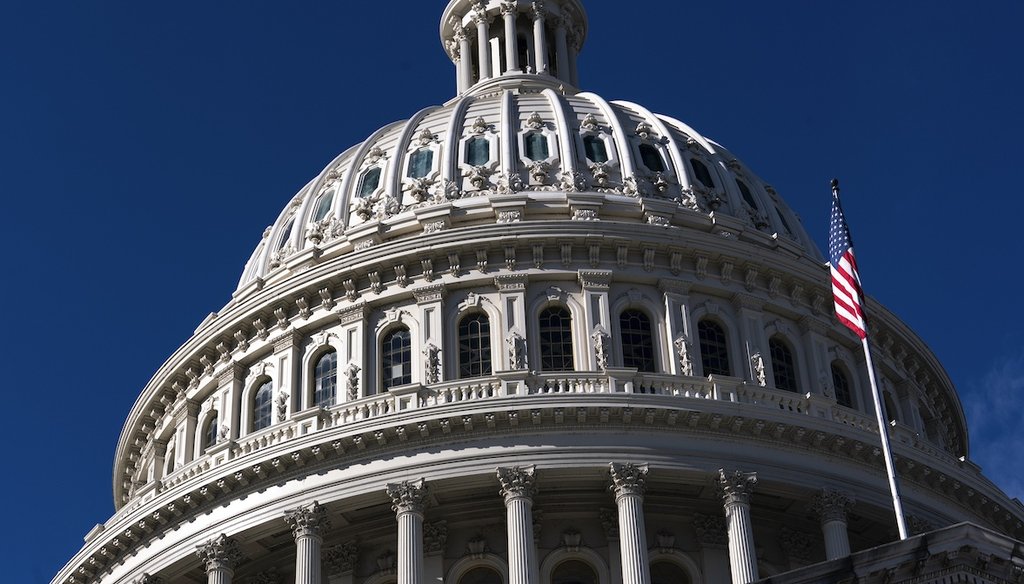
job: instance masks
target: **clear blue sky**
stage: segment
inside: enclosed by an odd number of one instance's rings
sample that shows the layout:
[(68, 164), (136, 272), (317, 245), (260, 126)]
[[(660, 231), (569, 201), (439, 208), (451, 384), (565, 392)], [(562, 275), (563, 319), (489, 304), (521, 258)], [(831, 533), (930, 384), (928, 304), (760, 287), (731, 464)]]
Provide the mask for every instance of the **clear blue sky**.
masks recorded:
[[(112, 514), (111, 467), (116, 440), (130, 406), (153, 372), (208, 313), (224, 305), (262, 232), (298, 189), (338, 153), (387, 123), (454, 96), (454, 71), (440, 48), (436, 30), (444, 0), (376, 2), (244, 2), (10, 1), (0, 5), (0, 186), (4, 215), (1, 246), (9, 254), (0, 291), (6, 327), (1, 349), (6, 407), (3, 492), (8, 523), (0, 539), (7, 582), (46, 582), (79, 549), (86, 531)], [(972, 425), (972, 458), (1012, 495), (1024, 497), (1024, 431), (1024, 320), (1020, 308), (1021, 273), (1007, 265), (1024, 250), (1017, 233), (1024, 215), (1019, 176), (1024, 156), (1020, 31), (1024, 2), (903, 2), (690, 2), (585, 0), (592, 27), (580, 61), (582, 86), (609, 99), (626, 99), (678, 118), (722, 143), (778, 189), (822, 245), (828, 228), (829, 178), (840, 177), (867, 290), (902, 317), (935, 350), (962, 394)]]

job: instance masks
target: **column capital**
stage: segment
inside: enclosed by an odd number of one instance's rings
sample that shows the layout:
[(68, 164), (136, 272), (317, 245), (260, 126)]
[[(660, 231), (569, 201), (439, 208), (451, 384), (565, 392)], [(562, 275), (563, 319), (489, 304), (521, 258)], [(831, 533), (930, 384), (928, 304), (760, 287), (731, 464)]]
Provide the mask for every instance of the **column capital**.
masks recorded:
[(612, 482), (611, 489), (615, 491), (616, 497), (631, 495), (643, 496), (646, 489), (646, 477), (650, 468), (647, 463), (640, 464), (628, 463), (610, 463), (609, 470)]
[(528, 466), (498, 467), (496, 470), (498, 479), (501, 484), (500, 494), (502, 494), (507, 502), (519, 498), (532, 498), (537, 492), (535, 471), (536, 469), (535, 465)]
[(541, 20), (545, 18), (546, 14), (545, 6), (543, 0), (534, 0), (531, 4), (530, 8), (530, 12), (535, 20)]
[(810, 507), (813, 512), (818, 515), (823, 524), (834, 521), (847, 522), (847, 510), (852, 506), (855, 500), (847, 494), (841, 491), (829, 488), (825, 488), (815, 496), (811, 503)]
[(327, 517), (326, 509), (315, 501), (311, 504), (299, 507), (293, 510), (286, 511), (284, 519), (290, 526), (296, 539), (303, 536), (321, 536), (321, 532), (328, 527), (330, 523)]
[(400, 515), (409, 512), (421, 514), (426, 504), (426, 498), (428, 489), (423, 478), (413, 481), (404, 481), (400, 483), (387, 483), (386, 488), (388, 496), (392, 499), (393, 505), (392, 509)]
[(235, 565), (241, 560), (242, 556), (236, 540), (222, 534), (197, 547), (196, 555), (205, 563), (204, 570), (208, 573), (215, 570), (233, 570)]
[(727, 506), (735, 504), (749, 504), (749, 499), (757, 482), (757, 477), (756, 473), (746, 473), (739, 471), (728, 473), (720, 468), (717, 480), (719, 490), (724, 502)]
[(518, 4), (517, 0), (503, 0), (500, 5), (500, 10), (503, 15), (510, 15), (514, 16), (518, 11)]
[(486, 2), (480, 1), (475, 3), (469, 16), (474, 23), (478, 25), (485, 24), (489, 24), (490, 18), (487, 13)]

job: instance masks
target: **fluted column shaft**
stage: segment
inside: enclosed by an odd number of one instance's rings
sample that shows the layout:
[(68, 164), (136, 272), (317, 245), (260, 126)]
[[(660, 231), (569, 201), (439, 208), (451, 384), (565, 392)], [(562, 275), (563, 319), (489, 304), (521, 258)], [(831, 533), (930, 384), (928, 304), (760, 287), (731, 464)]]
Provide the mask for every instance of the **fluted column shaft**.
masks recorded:
[(617, 509), (619, 536), (623, 584), (650, 584), (651, 580), (643, 508), (643, 498), (648, 465), (623, 464), (611, 463), (610, 470)]
[(507, 521), (509, 584), (533, 584), (539, 582), (539, 568), (534, 537), (532, 508), (533, 498), (536, 492), (535, 479), (535, 466), (527, 467), (502, 467), (497, 469), (498, 478), (502, 486), (501, 493), (505, 499)]
[(420, 480), (388, 484), (387, 491), (393, 502), (393, 510), (397, 513), (398, 531), (398, 584), (421, 584), (423, 580), (424, 553), (423, 548), (423, 512), (427, 491), (424, 481)]
[(518, 46), (516, 28), (517, 3), (514, 0), (503, 3), (502, 8), (505, 34), (506, 72), (520, 71), (520, 66), (518, 60)]
[(558, 70), (557, 74), (558, 78), (565, 80), (571, 79), (567, 38), (567, 32), (565, 18), (558, 19), (555, 31), (556, 52), (557, 66)]
[(458, 68), (459, 78), (460, 92), (467, 90), (472, 84), (472, 59), (470, 42), (467, 33), (460, 28), (456, 33), (455, 37), (459, 44), (459, 70)]
[(733, 584), (747, 584), (758, 579), (757, 561), (752, 528), (749, 499), (756, 481), (756, 474), (736, 472), (730, 475), (720, 470), (719, 485), (723, 497), (728, 536), (729, 557)]
[(824, 489), (814, 500), (811, 506), (821, 519), (821, 523), (826, 552), (826, 559), (831, 560), (848, 556), (851, 552), (848, 533), (847, 509), (853, 504), (853, 499), (842, 492), (830, 489)]
[(329, 525), (326, 515), (326, 510), (315, 501), (311, 505), (302, 507), (286, 513), (285, 520), (291, 526), (296, 543), (296, 561), (295, 584), (322, 584), (322, 560), (321, 556), (322, 538), (322, 531)]
[(535, 65), (536, 73), (548, 73), (549, 66), (548, 59), (548, 49), (545, 31), (545, 20), (543, 2), (533, 2), (534, 29)]
[(208, 584), (231, 584), (235, 566), (241, 558), (241, 554), (238, 549), (237, 542), (222, 533), (221, 535), (197, 547), (196, 553), (203, 562)]
[(489, 41), (489, 22), (485, 11), (479, 8), (474, 15), (477, 28), (478, 59), (479, 75), (479, 80), (482, 81), (491, 78), (491, 65)]

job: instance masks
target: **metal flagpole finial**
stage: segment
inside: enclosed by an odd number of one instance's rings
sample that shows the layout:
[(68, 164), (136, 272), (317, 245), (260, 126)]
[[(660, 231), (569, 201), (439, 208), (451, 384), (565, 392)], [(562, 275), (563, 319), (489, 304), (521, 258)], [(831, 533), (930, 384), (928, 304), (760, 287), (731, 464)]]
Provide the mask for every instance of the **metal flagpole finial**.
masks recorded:
[(834, 193), (838, 193), (839, 191), (839, 183), (838, 179), (834, 178), (831, 181), (831, 187)]

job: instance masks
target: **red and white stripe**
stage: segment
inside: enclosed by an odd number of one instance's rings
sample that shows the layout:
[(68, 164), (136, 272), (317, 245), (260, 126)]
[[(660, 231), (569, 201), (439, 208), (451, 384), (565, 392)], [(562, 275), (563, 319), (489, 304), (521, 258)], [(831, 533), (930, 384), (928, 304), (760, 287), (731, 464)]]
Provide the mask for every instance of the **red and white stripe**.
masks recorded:
[(831, 272), (835, 311), (837, 318), (861, 338), (865, 338), (867, 327), (864, 315), (861, 286), (855, 258), (852, 249), (846, 249), (837, 266), (831, 265)]

